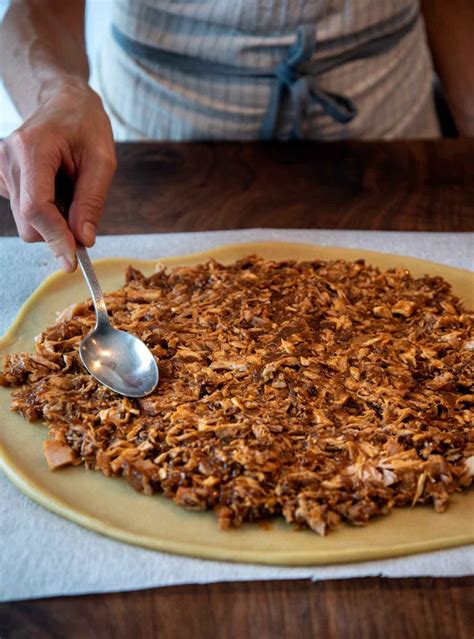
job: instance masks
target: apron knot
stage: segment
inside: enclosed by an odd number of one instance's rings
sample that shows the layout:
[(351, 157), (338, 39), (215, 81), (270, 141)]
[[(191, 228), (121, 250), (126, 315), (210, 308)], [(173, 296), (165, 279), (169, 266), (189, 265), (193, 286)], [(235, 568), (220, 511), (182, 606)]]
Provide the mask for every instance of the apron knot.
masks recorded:
[(286, 59), (274, 69), (276, 82), (272, 92), (270, 103), (263, 124), (261, 137), (268, 140), (274, 138), (278, 123), (278, 118), (284, 98), (288, 97), (291, 101), (293, 117), (293, 128), (291, 136), (294, 139), (301, 139), (301, 127), (305, 115), (311, 102), (319, 104), (325, 113), (340, 123), (346, 123), (353, 119), (357, 112), (356, 108), (350, 99), (336, 94), (330, 93), (316, 87), (310, 87), (307, 75), (301, 70), (301, 65), (311, 59), (315, 48), (315, 37), (314, 28), (309, 25), (301, 25), (297, 30), (297, 37), (295, 43), (290, 47)]

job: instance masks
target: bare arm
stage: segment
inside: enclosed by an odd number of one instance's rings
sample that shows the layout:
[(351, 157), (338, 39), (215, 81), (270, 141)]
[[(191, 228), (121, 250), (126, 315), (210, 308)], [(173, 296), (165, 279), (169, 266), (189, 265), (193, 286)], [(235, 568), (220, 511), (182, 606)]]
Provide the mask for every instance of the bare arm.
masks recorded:
[(428, 38), (436, 70), (441, 80), (454, 120), (461, 135), (474, 136), (474, 0), (422, 0), (421, 5), (427, 29)]
[[(89, 246), (94, 243), (97, 225), (115, 168), (115, 153), (110, 124), (99, 97), (87, 84), (88, 66), (84, 38), (84, 20), (85, 0), (13, 0), (0, 28), (2, 52), (8, 51), (8, 55), (1, 55), (0, 69), (6, 86), (25, 122), (0, 145), (0, 194), (9, 197), (20, 236), (27, 242), (46, 241), (67, 271), (76, 267), (75, 238)], [(75, 183), (74, 199), (70, 211), (69, 228), (54, 204), (54, 179), (61, 167)]]
[(1, 57), (0, 68), (5, 84), (21, 115), (27, 117), (53, 91), (63, 83), (81, 87), (87, 82), (89, 71), (85, 47), (84, 24), (85, 0), (74, 0), (22, 1), (14, 0), (11, 4), (2, 24), (0, 31), (2, 50), (9, 53)]

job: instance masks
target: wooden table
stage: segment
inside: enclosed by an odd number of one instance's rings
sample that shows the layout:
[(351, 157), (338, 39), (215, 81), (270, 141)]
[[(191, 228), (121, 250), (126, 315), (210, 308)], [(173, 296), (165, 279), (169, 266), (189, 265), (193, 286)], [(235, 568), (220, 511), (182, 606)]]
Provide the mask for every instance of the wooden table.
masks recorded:
[[(321, 228), (436, 231), (474, 231), (474, 140), (448, 140), (429, 142), (297, 144), (119, 144), (119, 167), (100, 229), (102, 233), (138, 233), (258, 227)], [(311, 583), (307, 581), (258, 582), (184, 586), (125, 593), (57, 598), (0, 605), (0, 638), (70, 639), (95, 637), (180, 639), (207, 637), (215, 639), (342, 638), (470, 639), (474, 632), (474, 578), (432, 578), (398, 579), (369, 578)], [(16, 234), (6, 202), (0, 198), (0, 235)]]

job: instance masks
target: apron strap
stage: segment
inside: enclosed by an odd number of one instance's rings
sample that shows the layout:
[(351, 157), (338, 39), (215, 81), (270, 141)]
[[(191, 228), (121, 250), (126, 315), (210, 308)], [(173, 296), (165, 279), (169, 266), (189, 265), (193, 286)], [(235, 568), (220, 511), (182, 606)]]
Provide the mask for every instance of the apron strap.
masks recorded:
[[(183, 73), (208, 76), (216, 75), (275, 80), (270, 99), (261, 129), (261, 138), (265, 140), (273, 139), (277, 133), (280, 113), (285, 99), (290, 99), (293, 116), (292, 139), (300, 139), (302, 135), (302, 123), (310, 105), (315, 102), (332, 119), (342, 124), (350, 122), (357, 114), (357, 107), (348, 97), (332, 93), (317, 86), (317, 79), (325, 73), (341, 65), (387, 52), (415, 27), (419, 18), (419, 11), (412, 13), (405, 10), (380, 25), (386, 34), (374, 36), (372, 27), (358, 33), (360, 44), (350, 50), (315, 61), (311, 61), (316, 46), (315, 27), (308, 24), (299, 26), (296, 33), (296, 40), (289, 49), (285, 60), (273, 69), (252, 69), (198, 58), (165, 50), (131, 39), (112, 24), (112, 35), (117, 44), (129, 55), (154, 63), (176, 68)], [(343, 36), (344, 40), (355, 36)]]
[(274, 138), (278, 125), (278, 118), (282, 102), (287, 95), (291, 102), (293, 114), (293, 122), (292, 139), (301, 139), (301, 126), (309, 106), (312, 101), (320, 105), (324, 112), (335, 120), (341, 123), (347, 123), (356, 115), (357, 109), (351, 100), (343, 96), (327, 92), (319, 88), (309, 86), (307, 75), (302, 73), (299, 68), (301, 64), (310, 60), (314, 52), (315, 46), (314, 28), (310, 25), (303, 25), (297, 28), (297, 37), (295, 42), (290, 48), (286, 58), (274, 71), (276, 82), (272, 92), (270, 102), (262, 125), (261, 136), (262, 140), (269, 140)]

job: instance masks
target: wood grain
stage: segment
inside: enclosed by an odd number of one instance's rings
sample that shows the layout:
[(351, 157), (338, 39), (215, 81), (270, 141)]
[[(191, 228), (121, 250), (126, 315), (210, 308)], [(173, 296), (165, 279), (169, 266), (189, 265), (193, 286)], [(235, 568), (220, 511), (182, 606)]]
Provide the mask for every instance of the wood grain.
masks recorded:
[[(99, 232), (111, 234), (255, 227), (322, 228), (441, 231), (474, 231), (474, 139), (368, 143), (358, 142), (280, 144), (118, 144), (119, 166)], [(183, 586), (125, 593), (34, 600), (0, 605), (0, 639), (146, 638), (173, 639), (201, 638), (224, 639), (334, 638), (355, 639), (471, 639), (474, 633), (474, 582), (473, 578), (411, 579), (370, 578), (312, 583), (308, 581), (257, 582)], [(0, 198), (0, 237), (17, 234), (7, 201)]]
[[(393, 142), (275, 143), (123, 143), (118, 145), (118, 168), (100, 227), (102, 234), (119, 234), (131, 232), (189, 231), (257, 227), (304, 228), (328, 228), (435, 231), (474, 231), (474, 139)], [(16, 235), (8, 203), (0, 198), (0, 235)]]
[(80, 639), (92, 637), (181, 639), (280, 639), (294, 637), (301, 639), (325, 638), (364, 639), (471, 639), (474, 626), (474, 608), (471, 604), (474, 579), (434, 579), (430, 578), (400, 579), (365, 578), (361, 579), (322, 582), (300, 581), (224, 583), (202, 586), (188, 586), (95, 596), (68, 597), (0, 605), (0, 636), (4, 639)]

